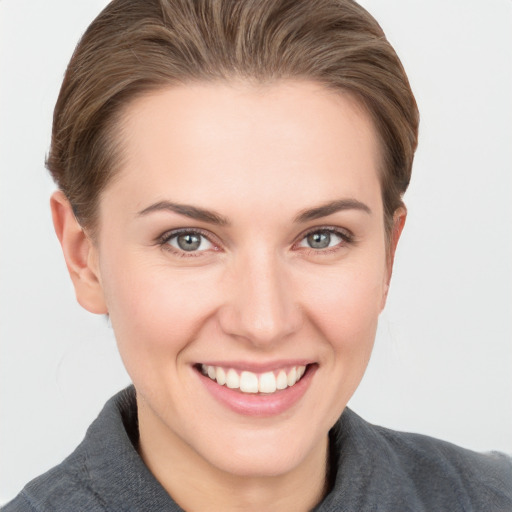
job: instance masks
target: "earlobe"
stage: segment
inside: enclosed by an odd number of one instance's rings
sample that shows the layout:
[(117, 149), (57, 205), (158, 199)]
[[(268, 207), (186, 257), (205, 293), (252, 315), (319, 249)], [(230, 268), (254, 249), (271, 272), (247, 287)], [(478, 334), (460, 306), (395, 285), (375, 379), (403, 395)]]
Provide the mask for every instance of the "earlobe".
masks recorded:
[(62, 191), (55, 191), (51, 197), (50, 203), (54, 228), (61, 245), (68, 270), (75, 289), (76, 298), (80, 305), (92, 313), (101, 314), (108, 313), (100, 280), (97, 249), (78, 222), (74, 214), (70, 203)]

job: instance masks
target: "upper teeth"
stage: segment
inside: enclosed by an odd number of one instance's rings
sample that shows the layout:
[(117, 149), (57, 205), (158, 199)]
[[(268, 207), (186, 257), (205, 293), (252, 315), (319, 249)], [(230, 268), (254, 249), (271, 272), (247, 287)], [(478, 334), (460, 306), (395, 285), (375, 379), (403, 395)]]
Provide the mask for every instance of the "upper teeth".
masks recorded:
[(242, 371), (240, 374), (232, 368), (227, 369), (217, 366), (203, 365), (201, 367), (202, 373), (218, 383), (232, 389), (240, 389), (240, 391), (247, 393), (273, 393), (277, 390), (282, 390), (295, 384), (302, 377), (306, 370), (306, 366), (294, 366), (287, 370), (284, 369), (257, 374), (249, 371)]

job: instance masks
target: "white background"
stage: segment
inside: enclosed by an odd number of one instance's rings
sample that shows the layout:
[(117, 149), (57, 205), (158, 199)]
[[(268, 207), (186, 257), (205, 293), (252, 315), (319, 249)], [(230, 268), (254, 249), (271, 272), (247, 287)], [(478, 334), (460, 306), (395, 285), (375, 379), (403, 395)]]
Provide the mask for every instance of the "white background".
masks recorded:
[[(427, 433), (476, 450), (498, 449), (512, 453), (512, 6), (511, 0), (366, 0), (362, 3), (377, 17), (405, 64), (422, 114), (420, 141), (411, 187), (406, 196), (410, 216), (400, 245), (387, 309), (382, 316), (374, 355), (366, 377), (350, 405), (366, 419), (393, 428)], [(52, 111), (64, 70), (78, 37), (106, 2), (102, 0), (0, 0), (0, 342), (0, 504), (13, 497), (28, 480), (61, 461), (78, 443), (108, 397), (130, 382), (116, 353), (114, 338), (104, 319), (85, 312), (77, 305), (51, 223), (47, 199), (53, 187), (42, 164), (49, 145)]]

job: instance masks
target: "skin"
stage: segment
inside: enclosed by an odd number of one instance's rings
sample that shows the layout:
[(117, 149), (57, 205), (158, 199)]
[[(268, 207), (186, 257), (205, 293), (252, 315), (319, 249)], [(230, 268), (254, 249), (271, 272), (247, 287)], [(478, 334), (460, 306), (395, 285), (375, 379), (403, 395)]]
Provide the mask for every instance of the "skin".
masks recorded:
[[(128, 105), (122, 123), (123, 167), (100, 197), (98, 237), (92, 242), (77, 223), (63, 194), (57, 191), (51, 199), (54, 222), (80, 304), (93, 313), (109, 314), (124, 364), (136, 387), (140, 428), (140, 453), (153, 474), (185, 510), (310, 510), (325, 494), (327, 435), (359, 384), (371, 354), (379, 315), (385, 303), (395, 248), (405, 220), (405, 210), (396, 211), (393, 238), (386, 244), (378, 169), (380, 161), (378, 140), (370, 118), (349, 95), (334, 93), (317, 84), (305, 82), (280, 82), (258, 87), (243, 83), (188, 85), (154, 92)], [(249, 417), (229, 410), (206, 390), (194, 365), (207, 361), (265, 363), (298, 359), (309, 361), (316, 370), (303, 397), (289, 409), (271, 417)], [(200, 230), (207, 235), (198, 251), (186, 253), (173, 241), (161, 241), (162, 234), (181, 228)], [(219, 224), (151, 206), (166, 201), (212, 210), (227, 223)], [(296, 220), (305, 210), (346, 199), (366, 205), (367, 209), (350, 207), (314, 218)], [(351, 240), (332, 234), (328, 249), (309, 248), (306, 235), (329, 227), (351, 236)]]

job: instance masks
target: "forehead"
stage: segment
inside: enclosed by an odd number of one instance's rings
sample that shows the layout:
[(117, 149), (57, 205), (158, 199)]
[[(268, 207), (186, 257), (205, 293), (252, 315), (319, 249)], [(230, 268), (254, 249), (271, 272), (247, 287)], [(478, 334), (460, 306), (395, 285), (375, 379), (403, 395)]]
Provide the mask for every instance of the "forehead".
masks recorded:
[(379, 146), (372, 120), (350, 94), (336, 93), (318, 84), (306, 82), (280, 82), (258, 86), (242, 83), (193, 84), (163, 89), (138, 98), (128, 106), (121, 122), (123, 165), (115, 186), (138, 191), (137, 207), (142, 207), (146, 202), (171, 197), (181, 200), (177, 195), (184, 194), (187, 201), (208, 201), (234, 194), (247, 205), (264, 196), (282, 197), (285, 192), (300, 202), (308, 201), (313, 195), (325, 200), (330, 195), (368, 195), (378, 181)]

